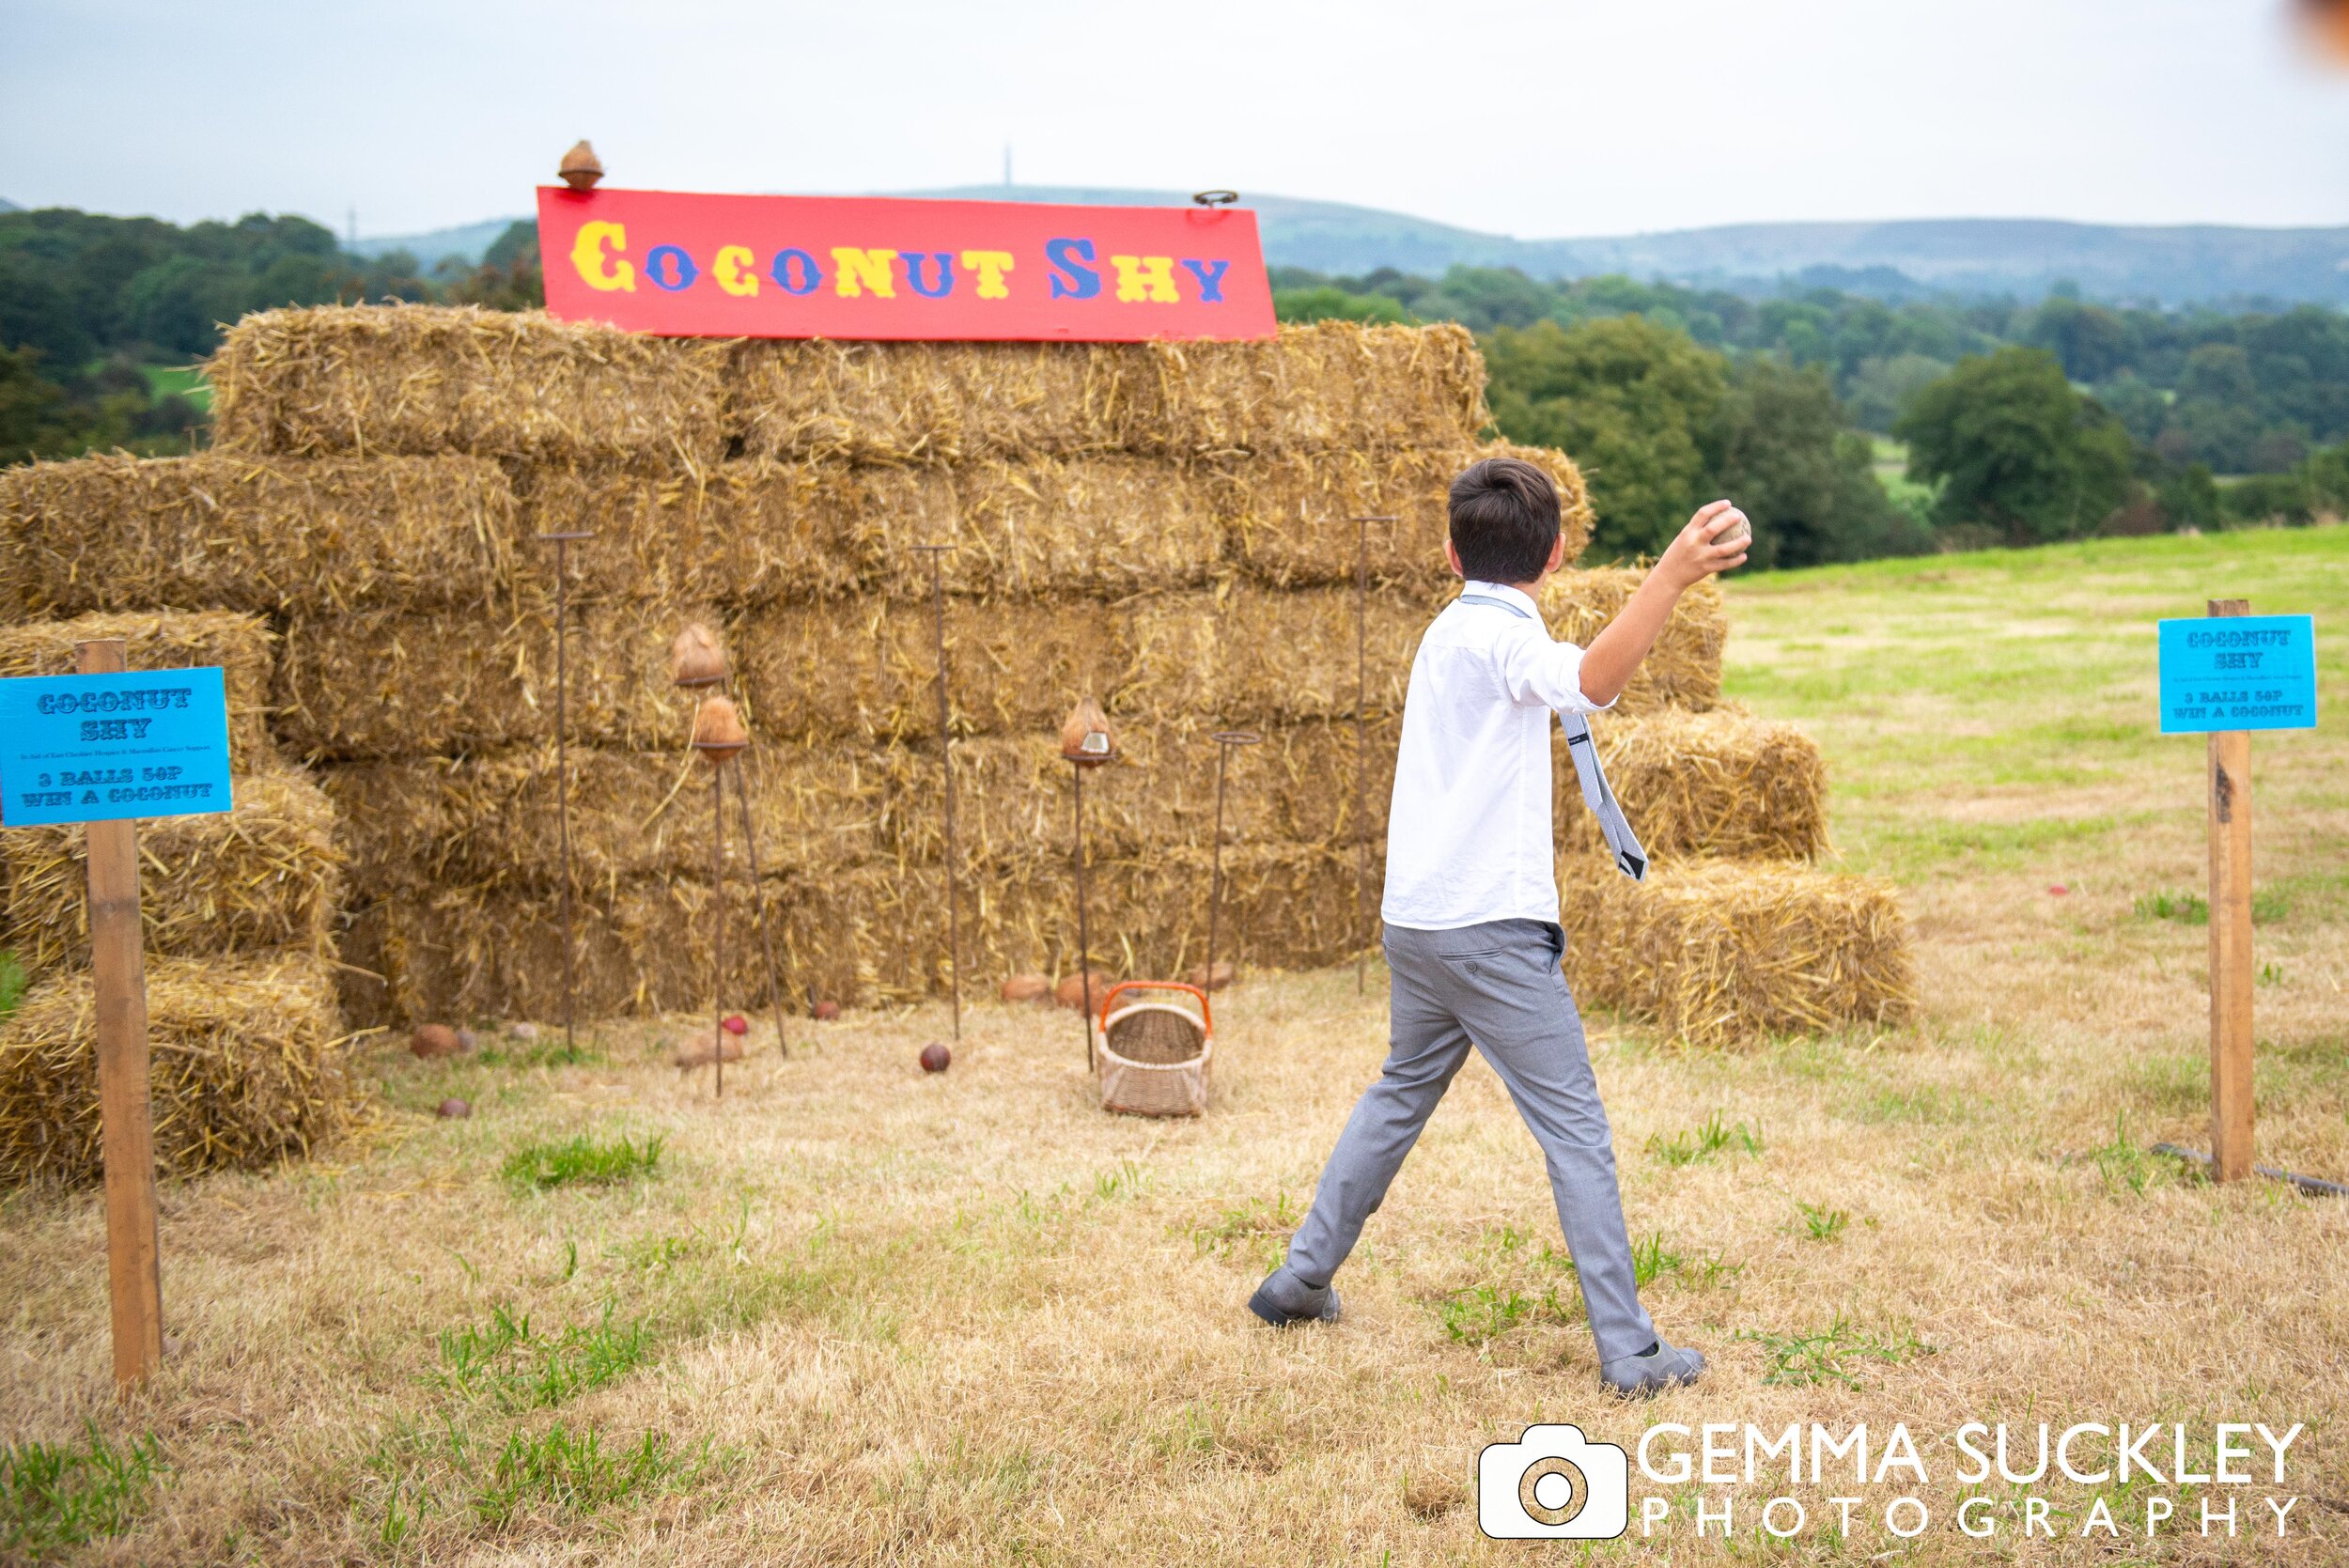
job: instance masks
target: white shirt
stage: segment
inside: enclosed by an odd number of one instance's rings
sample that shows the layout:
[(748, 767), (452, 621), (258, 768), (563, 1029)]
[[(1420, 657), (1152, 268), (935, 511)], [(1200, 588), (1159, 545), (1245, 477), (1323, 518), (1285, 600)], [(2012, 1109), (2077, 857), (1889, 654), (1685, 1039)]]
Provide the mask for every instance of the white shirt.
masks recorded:
[(1559, 920), (1559, 899), (1554, 868), (1551, 728), (1554, 711), (1603, 712), (1583, 695), (1579, 676), (1582, 649), (1551, 639), (1532, 599), (1516, 587), (1470, 581), (1464, 591), (1517, 605), (1523, 617), (1493, 605), (1455, 602), (1440, 613), (1423, 635), (1411, 669), (1391, 807), (1382, 917), (1388, 924), (1437, 931), (1505, 919)]

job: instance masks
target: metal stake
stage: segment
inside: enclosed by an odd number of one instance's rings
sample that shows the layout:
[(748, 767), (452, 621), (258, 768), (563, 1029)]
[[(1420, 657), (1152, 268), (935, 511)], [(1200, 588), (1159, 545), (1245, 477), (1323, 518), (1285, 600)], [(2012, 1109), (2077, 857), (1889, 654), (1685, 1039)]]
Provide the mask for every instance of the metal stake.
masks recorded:
[(1094, 1040), (1090, 988), (1089, 938), (1087, 924), (1085, 862), (1081, 783), (1086, 764), (1072, 758), (1074, 781), (1074, 868), (1080, 931), (1079, 960), (1083, 1008), (1083, 1023), (1087, 1069), (1092, 1070), (1095, 1064)]
[(1219, 744), (1215, 825), (1211, 862), (1210, 921), (1207, 939), (1204, 990), (1212, 991), (1215, 987), (1215, 959), (1221, 895), (1221, 856), (1228, 759), (1234, 747), (1259, 744), (1261, 737), (1253, 733), (1242, 731), (1219, 731), (1210, 737)]
[(568, 545), (594, 536), (587, 531), (565, 531), (538, 535), (539, 540), (553, 542), (556, 548), (557, 652), (558, 686), (556, 694), (558, 830), (562, 880), (561, 905), (564, 982), (564, 1020), (567, 1056), (575, 1055), (575, 1002), (576, 987), (572, 865), (568, 806)]
[(723, 1028), (724, 897), (723, 836), (723, 808), (724, 766), (722, 762), (712, 768), (713, 806), (712, 878), (713, 910), (713, 1033), (714, 1097), (723, 1097)]
[[(959, 957), (957, 877), (958, 855), (955, 814), (955, 786), (950, 751), (949, 697), (944, 635), (944, 601), (942, 584), (942, 553), (955, 548), (953, 544), (927, 544), (911, 547), (930, 555), (933, 568), (935, 646), (937, 660), (937, 690), (941, 773), (943, 781), (943, 822), (945, 840), (945, 872), (949, 922), (949, 971), (952, 996), (954, 1038), (960, 1041)], [(1088, 1051), (1090, 1055), (1090, 1032), (1088, 1025)]]
[(788, 1049), (784, 1028), (784, 994), (774, 952), (756, 844), (756, 835), (750, 800), (751, 781), (747, 775), (738, 781), (736, 796), (745, 839), (755, 911), (760, 933), (777, 1032), (778, 1057), (788, 1058)]
[(1363, 928), (1357, 957), (1357, 996), (1366, 992), (1366, 957), (1372, 937), (1368, 929), (1368, 856), (1366, 805), (1367, 755), (1366, 724), (1367, 688), (1366, 662), (1368, 576), (1367, 566), (1367, 529), (1373, 521), (1392, 524), (1398, 520), (1393, 516), (1361, 516), (1353, 519), (1358, 524), (1357, 612), (1358, 631), (1358, 698), (1354, 719), (1357, 737), (1357, 770), (1354, 806), (1357, 846), (1357, 916)]

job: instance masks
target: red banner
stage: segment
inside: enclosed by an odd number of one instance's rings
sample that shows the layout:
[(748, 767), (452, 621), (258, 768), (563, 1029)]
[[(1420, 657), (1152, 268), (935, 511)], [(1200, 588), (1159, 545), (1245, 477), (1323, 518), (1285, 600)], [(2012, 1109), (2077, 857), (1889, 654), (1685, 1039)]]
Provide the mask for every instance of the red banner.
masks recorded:
[(1125, 341), (1271, 337), (1277, 328), (1253, 211), (1240, 209), (1066, 206), (953, 200), (721, 195), (542, 186), (538, 193), (540, 247), (549, 311), (563, 319), (604, 321), (635, 332), (676, 336), (867, 339)]

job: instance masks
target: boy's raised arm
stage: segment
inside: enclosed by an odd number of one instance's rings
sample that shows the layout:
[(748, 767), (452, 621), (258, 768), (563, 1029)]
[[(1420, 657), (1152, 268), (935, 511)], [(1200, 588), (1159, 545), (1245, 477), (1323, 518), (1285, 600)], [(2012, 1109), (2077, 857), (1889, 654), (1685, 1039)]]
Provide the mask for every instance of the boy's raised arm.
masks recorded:
[(1703, 579), (1745, 563), (1751, 539), (1749, 520), (1730, 502), (1722, 499), (1701, 508), (1673, 540), (1615, 617), (1594, 638), (1583, 653), (1580, 668), (1580, 691), (1591, 705), (1601, 708), (1614, 702), (1652, 646), (1683, 592)]

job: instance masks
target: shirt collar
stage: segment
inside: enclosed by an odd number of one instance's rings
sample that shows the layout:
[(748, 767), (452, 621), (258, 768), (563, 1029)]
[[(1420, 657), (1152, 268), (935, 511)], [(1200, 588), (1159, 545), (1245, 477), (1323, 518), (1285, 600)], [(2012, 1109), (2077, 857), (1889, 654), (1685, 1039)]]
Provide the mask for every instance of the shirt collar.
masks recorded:
[(1521, 607), (1538, 623), (1542, 620), (1538, 604), (1528, 595), (1514, 586), (1469, 579), (1464, 585), (1464, 592), (1496, 598)]

